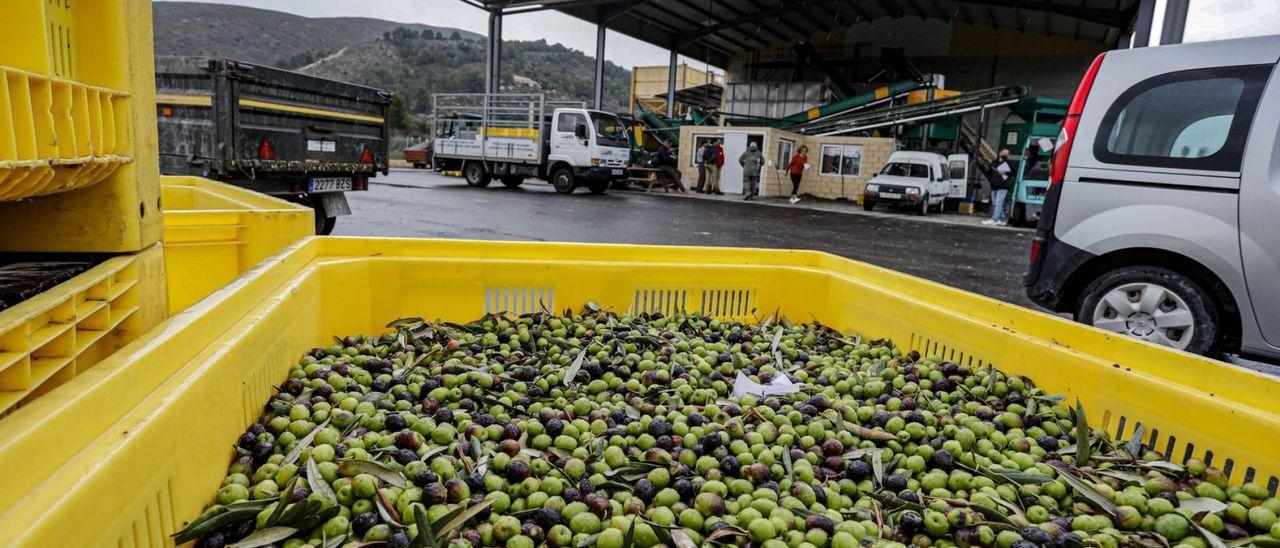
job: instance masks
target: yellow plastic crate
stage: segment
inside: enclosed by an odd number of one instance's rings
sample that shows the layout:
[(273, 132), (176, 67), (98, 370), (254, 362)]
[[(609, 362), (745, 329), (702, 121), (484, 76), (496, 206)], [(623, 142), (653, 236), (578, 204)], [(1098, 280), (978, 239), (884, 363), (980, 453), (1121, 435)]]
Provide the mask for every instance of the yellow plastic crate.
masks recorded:
[(0, 312), (0, 417), (30, 402), (89, 369), (116, 350), (143, 334), (161, 321), (165, 314), (164, 274), (161, 247), (157, 245), (141, 253), (111, 258), (86, 272), (35, 297)]
[(174, 314), (229, 282), (262, 260), (301, 238), (314, 234), (313, 209), (290, 202), (204, 178), (179, 176), (162, 176), (161, 180), (162, 200), (164, 205), (163, 236), (169, 312)]
[(900, 345), (965, 363), (994, 365), (1010, 373), (1031, 375), (1045, 389), (1083, 400), (1092, 422), (1125, 439), (1142, 423), (1149, 434), (1148, 443), (1179, 461), (1191, 454), (1225, 467), (1233, 481), (1272, 481), (1280, 471), (1280, 380), (1225, 364), (1127, 339), (1040, 313), (873, 266), (815, 252), (736, 249), (312, 237), (270, 259), (121, 350), (84, 375), (0, 421), (0, 470), (6, 470), (6, 489), (0, 491), (0, 546), (164, 546), (172, 533), (210, 501), (231, 462), (233, 441), (260, 413), (263, 404), (301, 353), (337, 334), (378, 333), (391, 318), (416, 315), (464, 322), (494, 311), (522, 312), (580, 306), (589, 300), (617, 310), (670, 312), (681, 309), (740, 319), (766, 316), (777, 310), (795, 320), (815, 319), (848, 333), (892, 338)]
[(160, 234), (159, 192), (150, 1), (144, 0), (12, 0), (4, 3), (0, 26), (5, 45), (0, 50), (0, 251), (136, 252), (156, 242)]

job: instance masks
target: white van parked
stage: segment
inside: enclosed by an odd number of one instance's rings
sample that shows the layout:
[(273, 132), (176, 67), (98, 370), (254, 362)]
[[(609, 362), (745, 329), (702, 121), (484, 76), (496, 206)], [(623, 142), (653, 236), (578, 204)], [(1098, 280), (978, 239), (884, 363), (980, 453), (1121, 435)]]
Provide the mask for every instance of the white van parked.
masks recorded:
[[(950, 159), (946, 156), (929, 152), (900, 151), (892, 153), (887, 163), (880, 173), (871, 179), (865, 187), (863, 195), (863, 208), (870, 212), (878, 203), (909, 208), (919, 215), (926, 215), (930, 209), (942, 212), (948, 199), (963, 200), (967, 189), (966, 177), (951, 178)], [(956, 155), (955, 162), (967, 160), (967, 156)], [(959, 172), (964, 173), (968, 169), (963, 169)]]
[(1280, 177), (1280, 71), (1275, 70), (1280, 54), (1280, 36), (1273, 36), (1114, 51), (1098, 56), (1086, 73), (1070, 105), (1053, 157), (1048, 190), (1024, 281), (1028, 296), (1039, 304), (1099, 328), (1196, 353), (1231, 352), (1280, 358)]

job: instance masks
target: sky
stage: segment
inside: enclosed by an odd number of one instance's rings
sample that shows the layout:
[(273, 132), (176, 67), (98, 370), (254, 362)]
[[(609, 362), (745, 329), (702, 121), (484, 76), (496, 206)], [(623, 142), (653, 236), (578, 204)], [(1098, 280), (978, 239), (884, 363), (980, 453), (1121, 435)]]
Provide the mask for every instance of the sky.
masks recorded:
[[(484, 34), (487, 26), (487, 13), (457, 0), (202, 0), (209, 2), (242, 5), (287, 12), (311, 17), (362, 16), (407, 23), (417, 23), (460, 28)], [(1191, 0), (1184, 41), (1196, 41), (1280, 33), (1280, 0)], [(595, 56), (595, 25), (569, 16), (549, 11), (504, 18), (503, 39), (522, 40), (547, 39)], [(666, 65), (670, 54), (665, 50), (610, 31), (606, 38), (606, 59), (626, 68), (639, 65)], [(1154, 42), (1159, 36), (1165, 0), (1157, 0), (1156, 14), (1152, 36)]]

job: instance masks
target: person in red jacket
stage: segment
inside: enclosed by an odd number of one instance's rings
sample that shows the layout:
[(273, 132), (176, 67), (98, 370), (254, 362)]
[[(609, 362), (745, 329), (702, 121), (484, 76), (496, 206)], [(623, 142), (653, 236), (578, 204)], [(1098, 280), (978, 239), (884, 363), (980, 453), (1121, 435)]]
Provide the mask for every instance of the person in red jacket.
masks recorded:
[(792, 157), (787, 167), (787, 171), (790, 177), (792, 184), (792, 192), (789, 201), (794, 204), (800, 201), (798, 194), (798, 190), (804, 171), (808, 169), (807, 147), (802, 145)]
[(706, 192), (707, 194), (724, 195), (720, 188), (720, 180), (721, 170), (724, 164), (724, 153), (719, 140), (717, 139), (712, 141), (708, 149), (708, 155), (707, 168), (708, 174)]

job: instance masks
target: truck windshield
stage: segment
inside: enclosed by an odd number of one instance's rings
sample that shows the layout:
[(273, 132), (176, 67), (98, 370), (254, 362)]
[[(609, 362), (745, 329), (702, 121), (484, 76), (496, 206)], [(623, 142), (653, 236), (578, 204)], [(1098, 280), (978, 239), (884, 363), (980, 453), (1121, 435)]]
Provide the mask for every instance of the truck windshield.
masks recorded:
[(626, 128), (616, 116), (607, 113), (591, 112), (590, 116), (595, 129), (596, 140), (599, 145), (604, 146), (609, 146), (624, 147), (628, 146), (628, 140)]
[(929, 170), (927, 165), (922, 164), (898, 162), (890, 162), (884, 167), (880, 173), (882, 175), (897, 176), (913, 178), (920, 178), (929, 179)]

